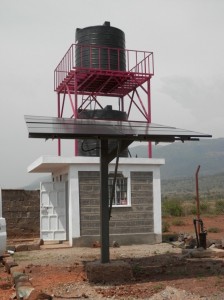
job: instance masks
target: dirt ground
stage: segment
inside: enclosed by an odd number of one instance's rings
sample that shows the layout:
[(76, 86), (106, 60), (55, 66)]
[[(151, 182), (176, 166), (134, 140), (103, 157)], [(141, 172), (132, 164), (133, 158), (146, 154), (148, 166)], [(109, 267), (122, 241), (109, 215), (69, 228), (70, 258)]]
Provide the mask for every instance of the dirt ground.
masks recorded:
[[(195, 232), (193, 222), (194, 216), (189, 216), (185, 217), (169, 217), (163, 218), (163, 222), (167, 222), (170, 226), (169, 230), (166, 234), (171, 234), (176, 233), (177, 235), (180, 233), (186, 233), (191, 234), (195, 237)], [(216, 215), (212, 216), (201, 216), (204, 226), (207, 231), (207, 239), (223, 239), (224, 237), (224, 215)], [(178, 221), (181, 221), (181, 225), (177, 226), (173, 225), (178, 223)], [(213, 231), (217, 231), (218, 232), (213, 232)]]
[[(85, 268), (86, 262), (100, 260), (100, 248), (77, 248), (43, 249), (38, 251), (18, 252), (14, 254), (14, 259), (24, 270), (29, 276), (32, 283), (35, 288), (53, 296), (53, 299), (80, 299), (84, 298), (95, 299), (150, 299), (154, 300), (171, 299), (206, 299), (213, 300), (224, 299), (224, 259), (220, 258), (183, 258), (182, 251), (178, 243), (163, 243), (154, 245), (143, 245), (121, 246), (118, 248), (110, 248), (110, 256), (111, 260), (120, 260), (128, 262), (131, 266), (133, 271), (134, 279), (124, 284), (119, 283), (107, 284), (95, 284), (89, 283), (86, 277)], [(13, 293), (10, 275), (4, 272), (4, 267), (0, 265), (0, 299), (4, 300), (8, 300)], [(208, 234), (208, 239), (222, 239), (224, 235), (224, 224), (223, 220), (224, 216), (220, 216), (212, 218), (203, 218), (205, 228), (218, 227), (220, 232)], [(179, 226), (170, 226), (170, 233), (194, 233), (192, 218), (182, 218), (185, 225)], [(172, 219), (166, 219), (166, 221), (172, 224)]]

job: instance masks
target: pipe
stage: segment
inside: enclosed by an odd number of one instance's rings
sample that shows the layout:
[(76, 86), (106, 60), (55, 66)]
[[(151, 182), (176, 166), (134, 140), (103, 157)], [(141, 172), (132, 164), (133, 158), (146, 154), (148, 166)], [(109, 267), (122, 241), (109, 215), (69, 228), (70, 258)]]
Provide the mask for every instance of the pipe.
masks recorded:
[(197, 248), (199, 248), (200, 244), (199, 243), (199, 239), (198, 235), (197, 224), (196, 225), (197, 221), (198, 220), (194, 219), (193, 222), (195, 230), (196, 239), (197, 243)]
[[(198, 174), (200, 169), (200, 165), (199, 165), (196, 172), (195, 176), (196, 184), (196, 196), (197, 212), (197, 220), (200, 220), (200, 208), (199, 193), (198, 177)], [(198, 235), (200, 232), (200, 225), (198, 221)]]
[(109, 209), (109, 221), (111, 218), (111, 214), (113, 201), (115, 194), (115, 189), (117, 177), (118, 165), (119, 161), (120, 149), (120, 141), (118, 141), (117, 149), (117, 153), (116, 160), (115, 169), (113, 183), (111, 195)]

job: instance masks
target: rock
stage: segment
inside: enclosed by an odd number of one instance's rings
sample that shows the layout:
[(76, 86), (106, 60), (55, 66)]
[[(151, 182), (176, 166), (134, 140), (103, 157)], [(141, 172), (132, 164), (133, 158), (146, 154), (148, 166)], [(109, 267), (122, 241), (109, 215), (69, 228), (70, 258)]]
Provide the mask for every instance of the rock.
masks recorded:
[(16, 265), (18, 266), (14, 266), (10, 268), (10, 272), (13, 276), (14, 273), (20, 273), (24, 274), (25, 273), (25, 269), (23, 267)]
[(9, 254), (10, 252), (8, 251), (14, 251), (15, 253), (15, 245), (7, 245), (6, 249)]
[(119, 248), (120, 246), (118, 242), (117, 241), (113, 241), (112, 246), (115, 248)]
[(187, 236), (184, 240), (185, 244), (185, 248), (190, 249), (194, 249), (197, 245), (196, 239), (194, 238), (192, 237), (194, 236)]
[(87, 295), (84, 293), (82, 293), (81, 297), (84, 298), (89, 298), (88, 295)]
[(213, 257), (217, 257), (222, 258), (224, 257), (224, 250), (222, 249), (213, 248), (212, 250), (213, 254)]
[(23, 280), (25, 281), (20, 281), (16, 283), (16, 288), (18, 288), (22, 286), (25, 287), (32, 287), (32, 283), (29, 281), (25, 279)]
[(21, 275), (16, 277), (14, 280), (15, 285), (16, 285), (20, 283), (25, 283), (29, 282), (31, 284), (29, 280), (29, 276), (25, 274), (23, 274)]
[(207, 249), (201, 248), (197, 248), (199, 249), (194, 249), (191, 253), (191, 257), (196, 258), (204, 258), (213, 257), (217, 257), (221, 258), (224, 257), (224, 251), (216, 248), (211, 248)]
[(171, 299), (192, 300), (198, 300), (202, 299), (200, 296), (189, 292), (185, 290), (177, 289), (173, 287), (169, 286), (168, 285), (165, 289), (160, 292), (156, 294), (155, 294), (148, 299), (153, 300), (160, 300)]
[(178, 242), (183, 242), (186, 237), (186, 234), (182, 233), (180, 233), (178, 237)]
[(10, 274), (10, 269), (13, 267), (18, 266), (18, 265), (14, 260), (12, 257), (7, 257), (3, 259), (3, 263), (5, 267), (6, 272), (9, 274)]
[[(26, 300), (24, 299), (29, 299), (29, 297), (31, 293), (34, 289), (32, 286), (21, 285), (23, 286), (18, 286), (20, 287), (16, 288), (16, 291), (17, 299), (21, 299)], [(37, 299), (39, 300), (39, 298), (35, 298)]]
[(3, 259), (3, 263), (6, 264), (14, 263), (14, 258), (10, 256), (5, 257)]
[(26, 244), (19, 244), (15, 246), (15, 251), (17, 252), (24, 251), (28, 251), (28, 245)]
[(10, 297), (10, 299), (8, 300), (12, 300), (16, 299), (16, 292), (14, 292)]
[(95, 241), (94, 243), (93, 241), (92, 247), (95, 248), (100, 248), (101, 246), (99, 241)]
[(40, 250), (40, 244), (38, 243), (35, 243), (27, 245), (28, 247), (28, 251), (39, 250)]
[(207, 248), (211, 249), (216, 247), (216, 245), (214, 244), (212, 244)]
[(45, 240), (41, 239), (39, 241), (40, 246), (43, 245), (44, 245), (44, 241)]
[(71, 266), (67, 266), (66, 268), (68, 272), (71, 272), (72, 271), (72, 267)]
[(46, 294), (42, 292), (35, 290), (31, 291), (31, 292), (28, 298), (26, 299), (31, 300), (51, 300), (53, 299), (52, 296)]

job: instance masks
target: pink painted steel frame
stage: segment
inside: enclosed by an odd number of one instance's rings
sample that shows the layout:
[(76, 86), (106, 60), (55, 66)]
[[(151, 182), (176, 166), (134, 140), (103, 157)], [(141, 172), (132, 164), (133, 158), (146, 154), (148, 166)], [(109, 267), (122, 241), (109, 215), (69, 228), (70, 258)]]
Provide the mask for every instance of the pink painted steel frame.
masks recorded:
[[(129, 118), (132, 107), (135, 106), (145, 120), (149, 123), (151, 122), (151, 105), (150, 80), (154, 73), (154, 64), (153, 53), (148, 51), (143, 51), (123, 49), (103, 47), (92, 45), (82, 45), (72, 44), (54, 71), (54, 89), (57, 93), (58, 97), (58, 117), (63, 117), (64, 106), (66, 96), (68, 96), (72, 110), (72, 118), (78, 118), (78, 110), (86, 109), (93, 103), (101, 109), (104, 107), (101, 103), (105, 100), (99, 101), (98, 97), (115, 97), (120, 99), (120, 110), (124, 112), (124, 104), (129, 100), (129, 105), (127, 114)], [(117, 52), (118, 62), (116, 70), (110, 69), (111, 61), (110, 51)], [(108, 54), (107, 59), (108, 70), (102, 68), (106, 66), (101, 66), (101, 54), (103, 49), (105, 54), (105, 48)], [(125, 52), (126, 62), (126, 70), (120, 70), (120, 51)], [(98, 52), (98, 67), (92, 63), (91, 54), (93, 50)], [(86, 67), (86, 60), (83, 62), (83, 51), (89, 50), (89, 65)], [(137, 89), (141, 89), (147, 96), (147, 100), (143, 101)], [(76, 67), (75, 58), (75, 54), (78, 49), (79, 53), (79, 65)], [(58, 155), (61, 156), (61, 141), (58, 139)], [(149, 144), (148, 151), (148, 156), (152, 157), (151, 144)], [(75, 141), (75, 155), (78, 154), (77, 144)], [(60, 94), (63, 94), (63, 100), (61, 104)]]

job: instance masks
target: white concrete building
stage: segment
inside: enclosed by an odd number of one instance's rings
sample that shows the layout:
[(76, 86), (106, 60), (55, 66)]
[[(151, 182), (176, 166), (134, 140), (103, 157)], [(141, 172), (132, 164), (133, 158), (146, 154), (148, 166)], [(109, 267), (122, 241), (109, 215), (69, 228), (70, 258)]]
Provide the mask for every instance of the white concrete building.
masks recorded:
[[(86, 246), (95, 241), (99, 241), (100, 235), (99, 229), (100, 223), (100, 166), (98, 157), (87, 157), (79, 156), (73, 157), (51, 156), (42, 156), (34, 162), (28, 168), (28, 172), (37, 173), (51, 173), (52, 181), (47, 183), (41, 183), (40, 188), (40, 207), (41, 211), (40, 222), (41, 237), (45, 240), (69, 240), (69, 245)], [(120, 158), (119, 163), (114, 200), (112, 210), (112, 216), (110, 222), (110, 241), (118, 241), (121, 245), (128, 244), (153, 243), (161, 242), (161, 198), (160, 175), (160, 166), (165, 163), (164, 159), (134, 158)], [(116, 161), (112, 161), (109, 166), (109, 174), (113, 175)], [(109, 177), (109, 189), (110, 187), (110, 175)]]

